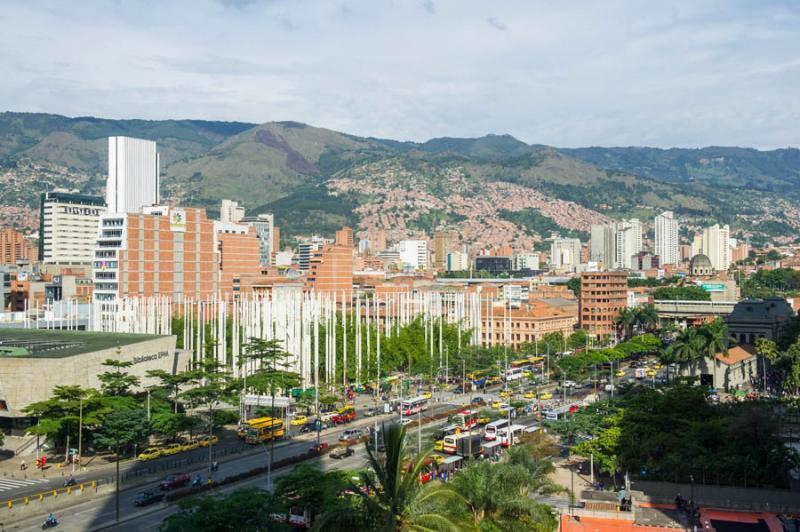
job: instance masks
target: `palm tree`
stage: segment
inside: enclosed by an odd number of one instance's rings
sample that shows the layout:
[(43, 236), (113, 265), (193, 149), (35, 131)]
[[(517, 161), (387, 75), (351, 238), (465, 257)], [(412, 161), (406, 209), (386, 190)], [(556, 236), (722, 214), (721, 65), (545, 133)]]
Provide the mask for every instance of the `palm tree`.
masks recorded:
[(700, 328), (700, 334), (705, 338), (705, 347), (704, 351), (706, 355), (713, 358), (717, 353), (721, 353), (726, 357), (728, 354), (728, 347), (733, 340), (729, 332), (728, 327), (722, 319), (718, 318)]
[(636, 324), (644, 330), (650, 332), (656, 329), (659, 323), (659, 317), (653, 304), (644, 304), (635, 309), (634, 313)]
[(623, 334), (626, 339), (630, 337), (631, 335), (632, 328), (636, 321), (636, 314), (633, 309), (632, 309), (626, 307), (621, 309), (616, 321), (617, 324), (622, 326), (623, 330)]
[[(757, 340), (755, 346), (756, 352), (761, 358), (762, 376), (765, 376), (766, 372), (766, 360), (773, 362), (779, 358), (780, 354), (777, 344), (773, 341), (762, 337)], [(763, 384), (766, 390), (766, 383)]]
[(675, 362), (688, 362), (693, 361), (701, 357), (706, 347), (706, 341), (698, 332), (697, 328), (690, 327), (681, 331), (672, 345), (669, 350)]
[[(364, 513), (362, 518), (369, 522), (367, 527), (362, 522), (362, 528), (382, 532), (409, 531), (450, 531), (454, 532), (473, 529), (469, 521), (464, 521), (459, 514), (465, 509), (465, 502), (455, 490), (438, 481), (433, 481), (423, 485), (418, 481), (424, 469), (430, 451), (422, 453), (409, 461), (406, 443), (406, 428), (399, 425), (381, 428), (384, 434), (385, 456), (380, 458), (370, 446), (366, 446), (369, 466), (374, 474), (362, 471), (359, 476), (364, 489), (354, 489), (363, 504)], [(314, 530), (338, 531), (353, 530), (353, 525), (359, 521), (355, 511), (350, 512), (338, 510), (324, 514), (315, 524)]]
[(535, 501), (528, 496), (531, 480), (531, 473), (524, 465), (508, 460), (497, 464), (485, 461), (474, 463), (453, 478), (452, 484), (455, 489), (466, 501), (472, 516), (473, 524), (476, 528), (492, 530), (553, 530), (555, 523), (550, 507)]

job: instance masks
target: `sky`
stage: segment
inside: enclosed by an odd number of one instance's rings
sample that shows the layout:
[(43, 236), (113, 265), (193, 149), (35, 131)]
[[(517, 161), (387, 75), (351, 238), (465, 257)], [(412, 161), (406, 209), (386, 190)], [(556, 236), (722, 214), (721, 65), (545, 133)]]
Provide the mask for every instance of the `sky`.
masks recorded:
[(768, 149), (800, 145), (800, 1), (678, 1), (606, 0), (602, 1), (470, 0), (86, 0), (66, 2), (58, 0), (0, 1), (0, 109), (110, 118), (185, 118), (255, 122), (293, 120), (358, 135), (420, 141), (442, 136), (467, 137), (508, 133), (526, 142), (564, 147), (593, 146), (700, 147), (710, 145), (735, 145)]

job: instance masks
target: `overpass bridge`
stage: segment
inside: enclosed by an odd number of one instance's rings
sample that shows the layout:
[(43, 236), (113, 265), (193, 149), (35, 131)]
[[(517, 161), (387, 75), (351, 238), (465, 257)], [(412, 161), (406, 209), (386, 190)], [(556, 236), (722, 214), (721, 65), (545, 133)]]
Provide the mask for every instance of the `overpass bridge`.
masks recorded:
[(654, 300), (653, 304), (659, 317), (663, 319), (683, 319), (709, 317), (723, 317), (732, 313), (737, 301), (705, 301), (683, 300)]

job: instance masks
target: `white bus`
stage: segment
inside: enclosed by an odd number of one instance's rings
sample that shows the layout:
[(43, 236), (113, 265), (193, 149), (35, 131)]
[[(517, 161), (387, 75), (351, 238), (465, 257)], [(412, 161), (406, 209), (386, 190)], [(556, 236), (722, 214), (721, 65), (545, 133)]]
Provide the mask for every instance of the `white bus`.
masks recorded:
[(504, 381), (509, 382), (519, 380), (523, 378), (525, 369), (523, 368), (510, 368), (506, 371), (502, 371), (502, 377)]
[(465, 431), (477, 425), (478, 416), (478, 412), (471, 410), (467, 410), (459, 412), (455, 416), (455, 423), (459, 428), (460, 430)]
[(400, 409), (402, 416), (408, 416), (413, 415), (428, 409), (428, 399), (422, 396), (421, 396), (409, 399), (406, 399), (401, 402)]
[(443, 446), (443, 452), (447, 454), (456, 454), (458, 447), (458, 441), (463, 438), (470, 437), (469, 433), (462, 432), (454, 434), (451, 434), (444, 437)]
[(526, 428), (524, 425), (515, 424), (498, 430), (497, 433), (497, 437), (503, 447), (507, 447), (511, 444), (519, 444), (519, 437)]
[(499, 430), (509, 425), (509, 421), (506, 419), (500, 419), (489, 423), (485, 426), (484, 439), (488, 441), (492, 441), (496, 439)]

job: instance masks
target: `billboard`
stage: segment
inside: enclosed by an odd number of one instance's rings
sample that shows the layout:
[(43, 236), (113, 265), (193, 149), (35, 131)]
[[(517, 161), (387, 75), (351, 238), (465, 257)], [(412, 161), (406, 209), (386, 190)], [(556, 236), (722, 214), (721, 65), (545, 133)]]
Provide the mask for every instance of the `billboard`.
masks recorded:
[(180, 209), (172, 209), (170, 212), (170, 230), (177, 232), (186, 232), (186, 215), (184, 210)]

